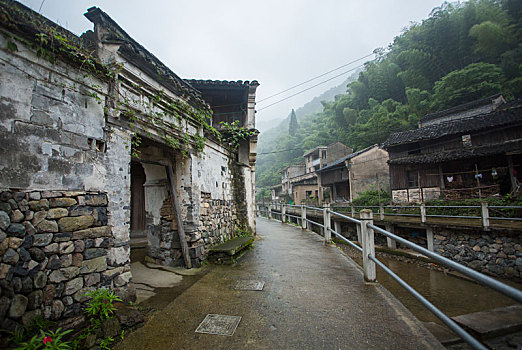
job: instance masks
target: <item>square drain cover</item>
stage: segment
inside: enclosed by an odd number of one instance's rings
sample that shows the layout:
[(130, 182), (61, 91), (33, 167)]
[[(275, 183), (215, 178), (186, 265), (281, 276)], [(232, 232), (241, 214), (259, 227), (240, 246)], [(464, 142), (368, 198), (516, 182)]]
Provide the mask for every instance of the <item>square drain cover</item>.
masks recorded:
[(208, 314), (205, 318), (200, 324), (197, 328), (195, 332), (202, 333), (219, 335), (232, 336), (234, 333), (241, 319), (241, 316), (233, 316), (213, 314)]
[(244, 290), (259, 291), (263, 290), (264, 285), (265, 283), (264, 281), (248, 280), (241, 280), (239, 281), (238, 281), (235, 287), (236, 290)]

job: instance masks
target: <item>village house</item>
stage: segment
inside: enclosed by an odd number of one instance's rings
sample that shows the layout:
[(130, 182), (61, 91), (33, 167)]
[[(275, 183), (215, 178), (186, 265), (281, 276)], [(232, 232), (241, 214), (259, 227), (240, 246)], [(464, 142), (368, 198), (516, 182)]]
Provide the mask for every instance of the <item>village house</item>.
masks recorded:
[(303, 155), (305, 162), (287, 166), (281, 170), (281, 183), (271, 187), (272, 200), (286, 201), (284, 202), (292, 201), (296, 204), (303, 204), (307, 202), (322, 203), (322, 199), (324, 195), (323, 187), (318, 184), (317, 171), (327, 166), (328, 162), (332, 162), (336, 159), (351, 153), (353, 150), (340, 142), (335, 142), (327, 146), (319, 146), (307, 152)]
[(332, 162), (327, 166), (317, 171), (319, 186), (328, 188), (329, 198), (329, 202), (351, 202), (358, 197), (360, 193), (369, 190), (388, 190), (389, 186), (388, 153), (377, 145), (373, 145), (357, 152), (345, 156)]
[[(40, 314), (49, 319), (66, 318), (80, 314), (85, 293), (99, 287), (110, 287), (126, 300), (135, 298), (130, 265), (131, 241), (137, 238), (146, 241), (148, 258), (162, 265), (200, 266), (206, 258), (207, 248), (235, 236), (238, 229), (255, 233), (254, 180), (257, 135), (254, 110), (257, 82), (236, 82), (183, 80), (132, 38), (100, 8), (90, 8), (85, 15), (94, 25), (94, 29), (78, 37), (21, 4), (11, 1), (1, 1), (0, 6), (0, 178), (0, 285), (2, 292), (0, 322), (3, 329), (13, 329)], [(238, 122), (240, 127), (250, 130), (250, 136), (238, 143), (222, 137), (216, 129), (224, 128), (219, 121)], [(231, 105), (227, 110), (217, 106)]]
[(520, 189), (520, 178), (522, 167), (522, 100), (507, 103), (501, 95), (489, 97), (425, 116), (419, 121), (419, 128), (392, 134), (382, 145), (389, 153), (390, 172), (392, 196), (395, 202), (420, 202), (436, 198), (458, 199), (469, 198), (479, 198), (496, 195), (513, 194)]
[(278, 202), (283, 199), (282, 183), (271, 186), (270, 187), (270, 194), (271, 192), (270, 199), (272, 201)]

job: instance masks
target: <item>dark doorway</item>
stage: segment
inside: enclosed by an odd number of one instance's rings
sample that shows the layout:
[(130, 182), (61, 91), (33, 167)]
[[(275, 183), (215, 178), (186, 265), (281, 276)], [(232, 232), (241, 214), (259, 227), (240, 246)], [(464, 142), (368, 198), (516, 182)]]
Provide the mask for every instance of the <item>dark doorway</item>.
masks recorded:
[(136, 162), (131, 162), (131, 215), (130, 228), (131, 232), (130, 234), (131, 238), (136, 238), (145, 237), (146, 218), (145, 207), (145, 195), (144, 186), (146, 179), (145, 171), (140, 163)]

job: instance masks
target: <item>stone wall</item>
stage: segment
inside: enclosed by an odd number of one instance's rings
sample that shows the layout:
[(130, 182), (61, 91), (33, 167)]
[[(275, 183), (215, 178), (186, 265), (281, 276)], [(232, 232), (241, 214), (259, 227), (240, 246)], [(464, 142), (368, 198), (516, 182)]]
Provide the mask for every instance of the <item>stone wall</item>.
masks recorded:
[(421, 202), (435, 199), (439, 199), (441, 191), (439, 187), (430, 187), (426, 188), (422, 187), (422, 195), (418, 188), (405, 189), (399, 190), (392, 190), (392, 201), (395, 203), (421, 203)]
[(435, 252), (478, 271), (489, 275), (507, 278), (518, 281), (522, 281), (522, 239), (519, 233), (506, 233), (479, 231), (457, 231), (446, 229), (438, 229), (434, 228), (434, 248)]
[(198, 230), (202, 241), (205, 245), (213, 245), (221, 243), (231, 238), (236, 235), (237, 221), (236, 209), (233, 200), (226, 200), (212, 199), (209, 193), (201, 193), (201, 198), (200, 217)]
[(105, 193), (77, 191), (32, 191), (28, 192), (7, 190), (0, 193), (0, 255), (2, 259), (0, 266), (0, 324), (3, 329), (14, 329), (18, 323), (26, 325), (37, 315), (42, 315), (48, 319), (56, 320), (81, 314), (81, 304), (85, 299), (85, 293), (100, 287), (109, 287), (128, 300), (133, 300), (133, 288), (129, 284), (131, 276), (130, 267), (126, 262), (120, 262), (110, 250), (118, 246), (113, 237), (112, 229), (108, 224), (108, 217), (112, 214), (107, 210), (108, 200)]
[[(434, 252), (482, 273), (515, 281), (522, 282), (522, 238), (518, 232), (508, 232), (454, 229), (440, 228), (434, 227)], [(426, 240), (422, 228), (406, 228), (395, 225), (393, 229), (393, 233), (408, 240), (427, 248)], [(353, 241), (357, 241), (357, 231), (355, 225), (347, 222), (341, 222), (341, 231), (344, 236)], [(375, 245), (387, 246), (386, 237), (380, 234), (375, 234)], [(311, 220), (321, 220), (319, 217)]]

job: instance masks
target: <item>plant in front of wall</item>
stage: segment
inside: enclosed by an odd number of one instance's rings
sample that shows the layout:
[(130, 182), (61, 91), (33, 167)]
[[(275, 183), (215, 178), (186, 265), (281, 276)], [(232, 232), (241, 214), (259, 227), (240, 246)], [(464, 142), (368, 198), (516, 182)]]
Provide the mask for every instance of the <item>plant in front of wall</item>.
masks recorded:
[(98, 320), (102, 321), (113, 317), (114, 311), (116, 311), (116, 307), (114, 306), (114, 302), (118, 301), (122, 302), (122, 299), (114, 293), (114, 292), (104, 288), (100, 288), (85, 294), (91, 298), (88, 303), (87, 307), (85, 308), (85, 312), (91, 320)]
[(107, 337), (103, 339), (100, 344), (100, 349), (109, 350), (110, 350), (110, 344), (115, 341), (114, 340), (112, 337)]
[(40, 330), (40, 333), (35, 335), (27, 342), (19, 343), (15, 350), (35, 350), (39, 349), (60, 350), (64, 350), (71, 349), (72, 342), (63, 340), (63, 337), (73, 330), (61, 331), (61, 327), (56, 330), (54, 331), (48, 331)]

